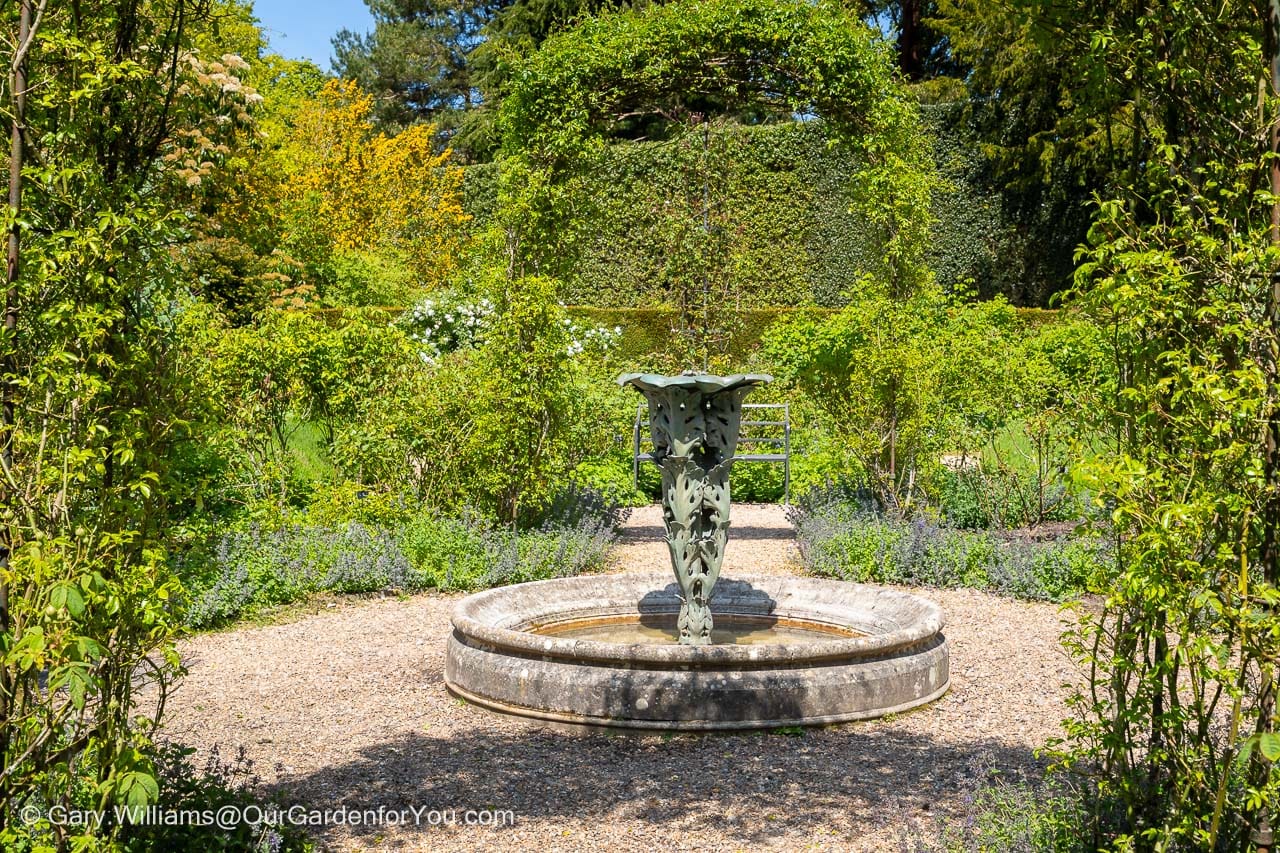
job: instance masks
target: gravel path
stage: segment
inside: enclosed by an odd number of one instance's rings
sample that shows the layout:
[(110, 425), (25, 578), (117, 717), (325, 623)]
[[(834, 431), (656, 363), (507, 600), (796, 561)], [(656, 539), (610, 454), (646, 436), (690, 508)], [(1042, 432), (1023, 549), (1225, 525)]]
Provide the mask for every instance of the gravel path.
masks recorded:
[[(745, 850), (898, 850), (904, 833), (959, 812), (964, 788), (995, 767), (1008, 778), (1041, 772), (1032, 750), (1057, 733), (1065, 712), (1063, 684), (1072, 680), (1074, 671), (1057, 644), (1062, 619), (1055, 606), (1020, 603), (972, 591), (931, 590), (948, 615), (952, 682), (950, 692), (937, 703), (906, 715), (789, 735), (781, 734), (647, 736), (559, 731), (488, 713), (451, 697), (442, 686), (442, 671), (449, 612), (459, 596), (427, 595), (341, 603), (290, 622), (197, 636), (180, 644), (190, 672), (170, 699), (165, 728), (167, 736), (206, 749), (217, 743), (225, 756), (243, 745), (279, 804), (328, 809), (410, 808), (514, 811), (514, 826), (330, 826), (320, 837), (325, 849), (562, 851)], [(738, 505), (724, 571), (793, 571), (794, 541), (780, 507)], [(614, 553), (615, 570), (650, 570), (667, 564), (656, 507), (634, 512)]]
[[(728, 578), (740, 573), (763, 574), (793, 574), (798, 570), (794, 564), (799, 557), (792, 527), (785, 517), (785, 508), (775, 504), (735, 504), (732, 508), (729, 542), (722, 567), (722, 574)], [(670, 555), (665, 541), (661, 506), (656, 504), (633, 510), (624, 527), (621, 539), (611, 552), (613, 570), (623, 572), (670, 571)]]

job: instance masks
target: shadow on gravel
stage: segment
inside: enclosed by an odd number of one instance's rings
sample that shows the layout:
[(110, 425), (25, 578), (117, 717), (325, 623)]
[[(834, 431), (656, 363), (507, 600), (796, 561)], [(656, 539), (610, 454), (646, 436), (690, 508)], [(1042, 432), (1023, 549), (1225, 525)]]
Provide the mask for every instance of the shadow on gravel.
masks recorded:
[[(1040, 778), (1043, 768), (1029, 749), (988, 741), (949, 744), (901, 731), (813, 730), (797, 737), (779, 733), (724, 735), (635, 736), (566, 734), (531, 727), (521, 732), (476, 730), (447, 737), (413, 735), (365, 749), (357, 760), (281, 781), (272, 791), (278, 802), (324, 809), (400, 809), (513, 810), (517, 826), (533, 820), (561, 818), (634, 820), (678, 832), (691, 821), (715, 821), (718, 832), (747, 846), (765, 841), (783, 830), (819, 830), (844, 815), (865, 826), (904, 825), (930, 816), (945, 793), (971, 788), (994, 767), (1007, 779)], [(427, 844), (436, 827), (408, 824), (400, 831)], [(383, 828), (365, 825), (349, 829), (357, 838), (378, 835)], [(470, 708), (459, 713), (486, 714)]]

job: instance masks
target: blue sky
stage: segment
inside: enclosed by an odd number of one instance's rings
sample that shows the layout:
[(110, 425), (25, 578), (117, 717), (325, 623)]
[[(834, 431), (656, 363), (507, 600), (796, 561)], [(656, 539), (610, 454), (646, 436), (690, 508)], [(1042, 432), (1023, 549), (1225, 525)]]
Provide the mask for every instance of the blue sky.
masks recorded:
[(358, 32), (372, 31), (373, 23), (368, 8), (362, 0), (254, 0), (254, 11), (269, 39), (271, 50), (289, 58), (304, 58), (312, 60), (323, 69), (329, 70), (332, 53), (330, 40), (340, 30), (345, 28)]

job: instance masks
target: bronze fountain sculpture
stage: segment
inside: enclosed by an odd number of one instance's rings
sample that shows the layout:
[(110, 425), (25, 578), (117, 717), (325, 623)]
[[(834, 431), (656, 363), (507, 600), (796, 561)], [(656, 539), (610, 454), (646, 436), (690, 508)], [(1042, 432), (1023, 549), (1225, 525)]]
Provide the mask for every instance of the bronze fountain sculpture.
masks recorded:
[(624, 374), (618, 378), (619, 384), (636, 388), (648, 400), (650, 429), (654, 448), (652, 459), (662, 470), (662, 501), (667, 545), (683, 601), (677, 623), (679, 644), (710, 645), (713, 619), (709, 603), (723, 562), (730, 518), (729, 476), (740, 432), (743, 400), (754, 387), (773, 380), (766, 374), (719, 376), (688, 371), (682, 375)]

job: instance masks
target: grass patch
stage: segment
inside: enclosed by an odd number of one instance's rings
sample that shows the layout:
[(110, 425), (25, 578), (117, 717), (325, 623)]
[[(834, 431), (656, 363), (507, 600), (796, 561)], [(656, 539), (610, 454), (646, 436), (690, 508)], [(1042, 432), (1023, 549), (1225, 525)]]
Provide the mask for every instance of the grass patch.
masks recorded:
[(337, 469), (329, 459), (328, 444), (323, 427), (318, 423), (310, 421), (293, 421), (290, 425), (287, 447), (294, 477), (300, 483), (310, 485), (333, 482), (337, 477)]

